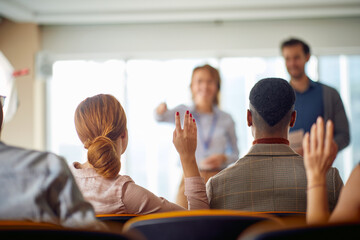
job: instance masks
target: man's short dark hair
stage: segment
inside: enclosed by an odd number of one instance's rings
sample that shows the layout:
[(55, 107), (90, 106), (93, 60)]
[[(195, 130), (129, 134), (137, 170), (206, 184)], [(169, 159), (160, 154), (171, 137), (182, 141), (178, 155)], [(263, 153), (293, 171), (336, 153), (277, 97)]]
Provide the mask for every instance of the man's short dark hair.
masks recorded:
[(310, 54), (310, 48), (308, 44), (303, 41), (299, 39), (294, 38), (290, 38), (290, 39), (284, 41), (281, 45), (281, 50), (282, 50), (286, 47), (290, 47), (298, 45), (301, 45), (305, 54)]
[(250, 92), (249, 99), (252, 106), (256, 111), (271, 128), (278, 123), (293, 109), (295, 101), (295, 93), (293, 89), (289, 83), (285, 80), (280, 78), (266, 78), (257, 82), (254, 86)]

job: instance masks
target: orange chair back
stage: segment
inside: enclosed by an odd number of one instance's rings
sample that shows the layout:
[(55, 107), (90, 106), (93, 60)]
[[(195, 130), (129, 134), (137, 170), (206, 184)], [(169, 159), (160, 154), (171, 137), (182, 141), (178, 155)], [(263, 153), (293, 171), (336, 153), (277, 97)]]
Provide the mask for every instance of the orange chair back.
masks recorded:
[(175, 240), (179, 239), (209, 239), (234, 239), (246, 228), (251, 225), (260, 221), (281, 221), (274, 215), (252, 212), (247, 212), (231, 210), (212, 210), (203, 210), (181, 211), (151, 214), (137, 217), (131, 219), (125, 223), (123, 230), (126, 233), (136, 232), (141, 234), (149, 240), (155, 239), (160, 240), (171, 239)]

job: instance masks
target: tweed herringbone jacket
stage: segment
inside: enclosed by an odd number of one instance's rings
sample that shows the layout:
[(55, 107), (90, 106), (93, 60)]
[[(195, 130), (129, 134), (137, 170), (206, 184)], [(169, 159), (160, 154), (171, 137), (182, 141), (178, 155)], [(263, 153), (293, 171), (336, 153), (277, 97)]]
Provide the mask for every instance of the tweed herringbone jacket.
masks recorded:
[[(207, 193), (210, 204), (210, 208), (217, 209), (231, 209), (249, 211), (285, 211), (306, 212), (306, 195), (307, 183), (304, 164), (303, 157), (294, 152), (287, 144), (257, 144), (252, 146), (247, 155), (240, 159), (232, 166), (222, 171), (210, 179), (207, 184)], [(336, 205), (343, 182), (336, 168), (331, 168), (327, 174), (327, 184), (329, 204), (329, 209), (332, 211)]]

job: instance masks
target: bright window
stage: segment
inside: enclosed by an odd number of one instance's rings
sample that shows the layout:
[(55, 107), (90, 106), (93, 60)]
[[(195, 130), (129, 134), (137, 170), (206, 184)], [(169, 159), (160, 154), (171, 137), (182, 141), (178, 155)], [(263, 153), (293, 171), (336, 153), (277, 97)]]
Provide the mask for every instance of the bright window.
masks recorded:
[(349, 146), (339, 153), (333, 165), (338, 168), (343, 180), (345, 181), (354, 167), (360, 160), (359, 156), (360, 152), (358, 148), (352, 146), (360, 146), (360, 125), (358, 120), (360, 116), (360, 81), (359, 83), (360, 75), (360, 56), (347, 56), (342, 55), (338, 56), (319, 56), (319, 74), (321, 82), (333, 87), (340, 93), (350, 125), (350, 135), (351, 141)]
[(48, 136), (47, 144), (49, 150), (65, 157), (69, 164), (75, 161), (82, 162), (86, 161), (86, 152), (76, 133), (74, 122), (74, 113), (79, 103), (87, 97), (102, 93), (108, 93), (113, 95), (121, 101), (124, 96), (123, 86), (124, 82), (124, 75), (125, 65), (124, 61), (113, 60), (105, 62), (85, 61), (58, 61), (53, 66), (53, 78), (48, 82), (47, 89), (47, 118)]
[(179, 59), (161, 61), (151, 60), (131, 60), (127, 62), (126, 67), (127, 71), (126, 100), (129, 134), (128, 163), (127, 174), (133, 178), (135, 182), (147, 188), (160, 196), (164, 196), (168, 199), (174, 201), (182, 173), (180, 161), (179, 157), (172, 143), (172, 137), (174, 128), (174, 124), (157, 123), (154, 118), (154, 111), (158, 104), (165, 101), (170, 109), (179, 104), (191, 104), (190, 83), (192, 69), (196, 66), (205, 62), (216, 63), (216, 60), (208, 59)]

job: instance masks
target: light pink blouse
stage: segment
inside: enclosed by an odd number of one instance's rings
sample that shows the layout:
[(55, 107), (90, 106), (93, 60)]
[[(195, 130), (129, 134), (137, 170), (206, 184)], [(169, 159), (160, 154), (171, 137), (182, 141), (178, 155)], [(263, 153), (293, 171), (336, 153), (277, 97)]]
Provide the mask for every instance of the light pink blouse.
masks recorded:
[[(161, 197), (158, 197), (146, 189), (140, 186), (135, 184), (133, 180), (128, 176), (124, 175), (119, 175), (114, 179), (106, 179), (96, 173), (95, 169), (89, 168), (84, 169), (80, 168), (81, 163), (75, 162), (70, 168), (81, 191), (85, 199), (91, 203), (95, 210), (96, 214), (148, 214), (158, 212), (162, 212), (180, 210), (185, 210), (184, 208)], [(188, 200), (188, 209), (209, 209), (209, 205), (204, 180), (200, 177), (192, 177), (190, 178), (185, 178), (185, 194)]]

